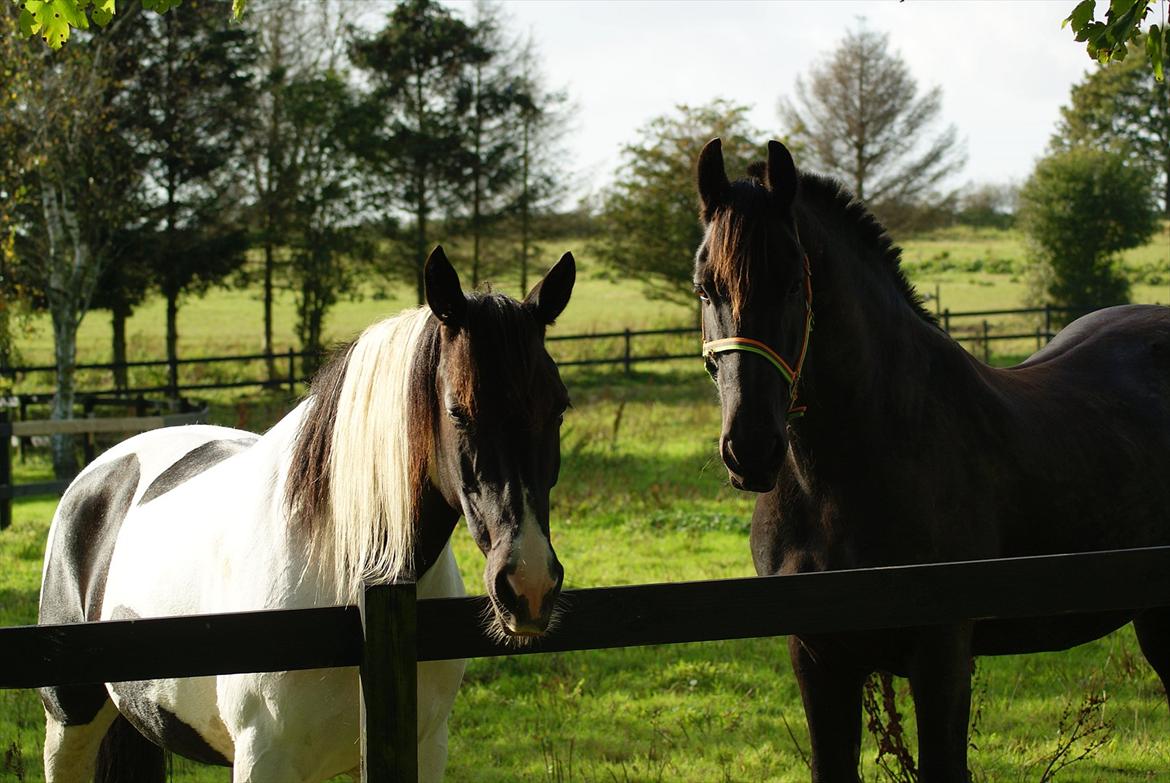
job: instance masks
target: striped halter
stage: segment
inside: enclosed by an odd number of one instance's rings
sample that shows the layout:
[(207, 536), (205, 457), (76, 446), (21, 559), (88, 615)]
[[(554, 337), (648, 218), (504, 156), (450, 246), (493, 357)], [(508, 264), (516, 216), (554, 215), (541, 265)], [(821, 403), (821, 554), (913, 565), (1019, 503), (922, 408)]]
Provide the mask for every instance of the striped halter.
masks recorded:
[(762, 341), (742, 336), (730, 337), (703, 342), (702, 349), (704, 359), (712, 360), (716, 354), (735, 351), (752, 353), (762, 357), (772, 364), (790, 386), (790, 397), (787, 418), (791, 420), (800, 417), (806, 412), (807, 406), (797, 406), (797, 389), (800, 376), (806, 356), (813, 324), (811, 277), (810, 264), (807, 253), (804, 258), (805, 278), (805, 316), (803, 336), (799, 353), (794, 366), (789, 364), (779, 353)]

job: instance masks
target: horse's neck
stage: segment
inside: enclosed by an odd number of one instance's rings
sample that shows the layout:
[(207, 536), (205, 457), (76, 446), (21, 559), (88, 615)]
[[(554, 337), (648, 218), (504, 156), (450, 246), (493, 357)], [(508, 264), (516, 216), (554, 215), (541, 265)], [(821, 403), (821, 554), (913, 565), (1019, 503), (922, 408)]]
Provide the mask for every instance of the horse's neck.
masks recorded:
[(849, 226), (810, 221), (800, 226), (802, 239), (809, 252), (813, 293), (814, 326), (800, 390), (800, 401), (809, 407), (806, 419), (798, 424), (801, 436), (825, 456), (836, 452), (851, 459), (866, 459), (866, 452), (894, 447), (909, 431), (928, 426), (940, 406), (968, 399), (985, 388), (978, 365), (936, 326), (926, 321), (909, 301), (883, 256), (884, 249), (853, 241)]
[(439, 490), (430, 480), (426, 478), (424, 487), (421, 492), (418, 506), (416, 542), (412, 569), (417, 578), (421, 578), (439, 559), (453, 532), (456, 524), (461, 514), (460, 510), (452, 508)]

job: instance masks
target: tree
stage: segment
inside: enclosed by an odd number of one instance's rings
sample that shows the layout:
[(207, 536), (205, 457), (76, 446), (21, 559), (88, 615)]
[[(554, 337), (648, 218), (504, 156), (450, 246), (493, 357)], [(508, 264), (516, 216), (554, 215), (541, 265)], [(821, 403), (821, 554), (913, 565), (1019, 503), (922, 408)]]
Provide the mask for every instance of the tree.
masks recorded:
[(1043, 158), (1021, 190), (1019, 221), (1033, 246), (1040, 272), (1038, 284), (1052, 303), (1079, 309), (1128, 301), (1128, 283), (1120, 268), (1118, 252), (1145, 243), (1157, 227), (1157, 213), (1151, 204), (1150, 181), (1143, 170), (1129, 165), (1122, 153), (1086, 148), (1075, 148)]
[(1066, 150), (1077, 145), (1111, 149), (1125, 155), (1131, 165), (1145, 169), (1157, 183), (1165, 216), (1170, 217), (1170, 90), (1165, 82), (1156, 82), (1140, 59), (1131, 58), (1101, 66), (1072, 88), (1069, 105), (1061, 108), (1061, 118), (1051, 142), (1053, 150)]
[[(15, 47), (5, 53), (15, 59), (5, 74), (24, 73), (29, 79), (15, 79), (4, 85), (10, 104), (5, 115), (6, 154), (16, 156), (6, 164), (6, 189), (21, 196), (14, 224), (16, 257), (8, 269), (23, 280), (49, 312), (53, 330), (57, 381), (51, 413), (53, 419), (69, 419), (73, 413), (77, 331), (89, 307), (102, 271), (111, 263), (114, 231), (139, 209), (134, 197), (140, 174), (127, 154), (124, 136), (117, 131), (117, 84), (109, 75), (122, 42), (114, 37), (118, 31), (111, 28), (58, 55)], [(71, 438), (52, 438), (53, 465), (58, 477), (68, 477), (77, 471)]]
[(351, 52), (354, 63), (368, 75), (372, 88), (364, 103), (363, 122), (357, 123), (350, 137), (357, 140), (357, 151), (383, 183), (384, 193), (392, 205), (409, 212), (414, 219), (413, 275), (420, 305), (424, 300), (423, 270), (429, 249), (428, 226), (434, 212), (453, 201), (467, 172), (464, 141), (465, 121), (474, 98), (470, 67), (485, 56), (472, 28), (434, 0), (404, 0), (390, 12), (386, 27), (374, 36), (355, 39)]
[(508, 44), (504, 39), (498, 7), (478, 0), (472, 27), (478, 54), (470, 64), (471, 110), (467, 119), (465, 152), (469, 169), (470, 192), (467, 228), (472, 237), (471, 286), (477, 288), (484, 274), (486, 242), (495, 226), (507, 212), (511, 186), (519, 176), (515, 120), (525, 100), (511, 66), (501, 55)]
[(201, 293), (241, 266), (247, 241), (237, 204), (243, 203), (240, 143), (249, 134), (250, 102), (254, 95), (251, 77), (254, 48), (250, 32), (230, 25), (216, 4), (187, 0), (181, 13), (146, 18), (148, 23), (133, 25), (141, 74), (128, 88), (128, 95), (138, 108), (136, 125), (128, 129), (150, 162), (142, 196), (157, 237), (153, 276), (166, 301), (166, 346), (171, 390), (177, 389), (178, 325), (179, 299), (184, 293)]
[(152, 261), (156, 252), (154, 233), (147, 228), (139, 226), (126, 226), (114, 232), (110, 261), (99, 278), (91, 303), (91, 309), (111, 311), (111, 352), (115, 389), (129, 389), (126, 324), (136, 308), (143, 302), (154, 286), (154, 271)]
[(521, 47), (517, 65), (518, 77), (517, 87), (520, 97), (519, 132), (520, 143), (519, 156), (520, 167), (519, 186), (515, 210), (518, 226), (519, 291), (528, 291), (528, 271), (534, 238), (533, 217), (563, 195), (566, 177), (564, 162), (563, 140), (570, 110), (568, 96), (564, 90), (556, 90), (548, 87), (539, 69), (539, 55), (531, 35)]
[(958, 205), (955, 216), (960, 223), (973, 226), (1006, 229), (1014, 226), (1020, 187), (1013, 183), (983, 183), (969, 185), (958, 195)]
[[(73, 29), (88, 29), (90, 18), (101, 27), (108, 26), (116, 12), (116, 0), (12, 0), (20, 9), (19, 23), (21, 32), (27, 37), (39, 37), (53, 49), (60, 49), (69, 39)], [(181, 4), (182, 0), (141, 0), (142, 8), (162, 14)], [(248, 0), (232, 0), (232, 15), (237, 20), (242, 16)]]
[(341, 67), (343, 54), (341, 20), (345, 16), (337, 1), (306, 4), (298, 0), (253, 0), (244, 23), (253, 31), (257, 49), (257, 82), (259, 87), (254, 102), (254, 133), (244, 140), (250, 184), (255, 205), (254, 223), (262, 251), (262, 297), (263, 323), (262, 352), (269, 356), (267, 367), (268, 377), (276, 381), (273, 335), (273, 305), (277, 279), (278, 263), (286, 260), (281, 255), (299, 185), (298, 176), (304, 171), (296, 160), (296, 140), (299, 124), (288, 111), (288, 93), (295, 82), (316, 78)]
[(811, 67), (808, 78), (797, 77), (795, 102), (786, 98), (780, 101), (780, 115), (792, 140), (807, 147), (803, 156), (806, 168), (838, 177), (877, 215), (923, 203), (946, 178), (963, 168), (966, 158), (953, 124), (935, 133), (942, 109), (942, 89), (936, 86), (921, 96), (904, 60), (889, 51), (889, 37), (862, 26), (847, 32), (844, 38), (828, 56)]
[(352, 96), (344, 80), (336, 73), (329, 72), (319, 75), (305, 75), (286, 86), (285, 105), (287, 121), (294, 132), (289, 136), (290, 179), (296, 184), (284, 220), (289, 229), (287, 239), (292, 248), (289, 270), (294, 286), (297, 310), (297, 334), (306, 355), (303, 368), (306, 375), (314, 373), (324, 352), (323, 334), (326, 314), (339, 298), (354, 288), (357, 270), (352, 256), (365, 250), (359, 229), (363, 221), (371, 216), (363, 210), (364, 194), (360, 184), (359, 164), (344, 141), (344, 131), (351, 123), (354, 109)]
[[(1085, 42), (1088, 55), (1102, 64), (1126, 59), (1130, 43), (1143, 49), (1155, 79), (1163, 83), (1167, 57), (1170, 53), (1170, 30), (1166, 23), (1166, 0), (1111, 0), (1107, 5), (1104, 19), (1099, 21), (1095, 18), (1096, 0), (1081, 0), (1061, 26), (1071, 26), (1076, 41)], [(1162, 25), (1153, 24), (1143, 37), (1141, 26), (1157, 1), (1162, 6)]]
[(702, 107), (678, 106), (675, 114), (656, 117), (637, 132), (638, 142), (624, 146), (614, 182), (603, 195), (597, 252), (602, 261), (619, 275), (642, 281), (650, 296), (688, 304), (694, 300), (691, 279), (694, 252), (702, 240), (694, 167), (704, 143), (714, 137), (720, 137), (729, 172), (742, 172), (758, 154), (760, 133), (748, 124), (746, 106), (718, 100)]

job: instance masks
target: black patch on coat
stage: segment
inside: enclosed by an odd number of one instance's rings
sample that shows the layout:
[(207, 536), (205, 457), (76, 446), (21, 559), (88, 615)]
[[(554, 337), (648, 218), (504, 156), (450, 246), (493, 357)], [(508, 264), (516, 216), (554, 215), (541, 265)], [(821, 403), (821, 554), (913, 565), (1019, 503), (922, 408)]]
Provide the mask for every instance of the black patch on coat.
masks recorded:
[[(109, 687), (118, 696), (120, 713), (145, 737), (158, 746), (202, 763), (223, 766), (231, 766), (230, 762), (211, 746), (199, 733), (168, 710), (161, 707), (149, 697), (150, 681), (128, 681), (111, 683)], [(110, 612), (110, 620), (132, 620), (140, 617), (135, 611), (119, 604)]]
[(159, 706), (149, 695), (150, 681), (129, 681), (110, 684), (110, 689), (117, 695), (121, 714), (146, 738), (165, 749), (201, 763), (229, 767), (232, 763), (207, 743), (203, 736), (168, 710)]
[(139, 501), (140, 506), (168, 492), (226, 459), (248, 448), (258, 440), (255, 436), (245, 438), (217, 440), (205, 443), (191, 450), (161, 473), (150, 485)]
[[(97, 620), (100, 616), (110, 561), (121, 526), (130, 507), (140, 479), (140, 465), (136, 455), (130, 454), (101, 465), (85, 473), (70, 486), (62, 498), (41, 594), (39, 624), (76, 623)], [(45, 708), (54, 719), (66, 725), (86, 724), (92, 721), (109, 697), (101, 684), (45, 687), (39, 690)]]

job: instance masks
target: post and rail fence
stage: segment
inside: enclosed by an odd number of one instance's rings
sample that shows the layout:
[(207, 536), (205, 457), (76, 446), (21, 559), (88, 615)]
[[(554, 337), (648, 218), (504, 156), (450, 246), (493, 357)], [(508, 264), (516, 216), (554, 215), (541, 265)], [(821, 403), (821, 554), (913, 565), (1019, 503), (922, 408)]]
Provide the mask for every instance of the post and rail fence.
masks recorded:
[(12, 441), (16, 439), (60, 435), (84, 435), (85, 458), (87, 463), (93, 460), (96, 449), (93, 436), (100, 433), (134, 434), (164, 427), (206, 422), (207, 410), (162, 415), (109, 418), (81, 418), (62, 420), (11, 421), (7, 410), (0, 410), (0, 531), (9, 528), (12, 520), (11, 505), (14, 498), (63, 493), (70, 482), (62, 479), (50, 481), (14, 484), (12, 465)]
[[(96, 388), (85, 388), (85, 395), (123, 395), (164, 394), (173, 398), (193, 392), (256, 387), (280, 388), (295, 396), (307, 378), (299, 369), (307, 358), (318, 360), (322, 357), (290, 348), (284, 352), (213, 356), (175, 360), (146, 360), (121, 363), (81, 363), (75, 366), (85, 382), (100, 377)], [(548, 335), (550, 351), (561, 367), (620, 366), (627, 374), (640, 364), (697, 358), (700, 330), (697, 326), (556, 335)], [(1018, 352), (1039, 349), (1052, 338), (1057, 324), (1065, 317), (1083, 314), (1098, 308), (1072, 308), (1047, 305), (1043, 307), (973, 311), (940, 310), (936, 315), (941, 327), (971, 351), (990, 361), (992, 343), (1011, 343)], [(56, 368), (52, 365), (0, 367), (0, 378), (7, 378), (20, 392), (14, 396), (22, 400), (44, 400), (51, 395)], [(122, 388), (111, 385), (118, 372), (133, 370), (148, 375), (147, 381)], [(240, 378), (241, 366), (253, 365), (256, 375)], [(43, 388), (23, 388), (43, 378)], [(650, 342), (652, 347), (639, 353), (635, 348)], [(276, 376), (269, 375), (269, 367), (279, 367)], [(197, 377), (181, 379), (184, 370)], [(181, 377), (177, 385), (164, 378)]]
[(0, 628), (0, 688), (34, 688), (42, 686), (337, 667), (360, 667), (362, 769), (367, 783), (403, 783), (417, 781), (416, 666), (421, 661), (546, 653), (753, 638), (921, 627), (974, 620), (1013, 619), (1170, 606), (1170, 547), (1149, 548), (947, 563), (911, 565), (767, 577), (570, 590), (564, 592), (565, 615), (551, 634), (523, 648), (511, 648), (484, 632), (482, 619), (490, 608), (486, 596), (417, 600), (413, 583), (367, 586), (361, 605), (55, 625)]

